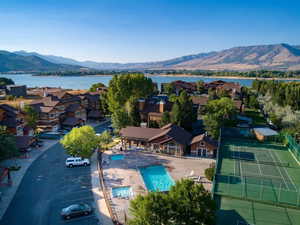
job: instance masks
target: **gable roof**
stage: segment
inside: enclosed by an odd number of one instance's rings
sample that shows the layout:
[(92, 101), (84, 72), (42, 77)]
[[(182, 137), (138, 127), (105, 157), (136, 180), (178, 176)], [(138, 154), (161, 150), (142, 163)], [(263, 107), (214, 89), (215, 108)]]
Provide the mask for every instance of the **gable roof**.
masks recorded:
[(199, 135), (198, 135), (192, 138), (191, 143), (190, 141), (191, 146), (193, 144), (195, 144), (199, 142), (205, 142), (205, 144), (206, 144), (208, 148), (212, 149), (216, 149), (218, 145), (217, 142), (206, 135), (205, 134), (201, 134)]
[(160, 137), (166, 136), (174, 140), (178, 143), (184, 145), (188, 145), (192, 137), (192, 135), (188, 132), (182, 128), (174, 124), (167, 124), (167, 125), (161, 128), (162, 132), (156, 135), (149, 139), (149, 141), (151, 141), (155, 142), (155, 139), (162, 138)]
[(137, 127), (129, 126), (125, 128), (123, 128), (121, 129), (120, 134), (125, 137), (132, 138), (149, 140), (152, 137), (157, 135), (162, 132), (162, 130), (158, 128), (149, 128)]

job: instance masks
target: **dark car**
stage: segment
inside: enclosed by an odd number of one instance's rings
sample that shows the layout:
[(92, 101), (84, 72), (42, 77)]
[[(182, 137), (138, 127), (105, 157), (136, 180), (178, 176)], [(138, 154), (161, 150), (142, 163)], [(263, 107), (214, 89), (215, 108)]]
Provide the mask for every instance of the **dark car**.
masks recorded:
[(73, 204), (67, 207), (62, 209), (61, 214), (62, 218), (65, 219), (71, 219), (72, 217), (76, 217), (81, 216), (88, 215), (92, 213), (92, 207), (87, 204), (82, 203), (80, 204)]

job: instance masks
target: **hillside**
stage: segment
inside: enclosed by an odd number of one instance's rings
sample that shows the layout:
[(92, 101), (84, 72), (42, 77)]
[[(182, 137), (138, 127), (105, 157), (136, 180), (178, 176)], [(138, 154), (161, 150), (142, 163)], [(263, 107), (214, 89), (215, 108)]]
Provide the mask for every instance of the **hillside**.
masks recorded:
[(263, 69), (270, 70), (296, 70), (300, 69), (300, 46), (293, 46), (286, 44), (275, 44), (273, 45), (261, 45), (241, 47), (236, 47), (220, 51), (184, 56), (172, 59), (163, 61), (143, 63), (105, 63), (89, 61), (78, 61), (71, 59), (58, 56), (45, 55), (41, 55), (37, 53), (27, 53), (23, 51), (15, 53), (30, 56), (38, 56), (53, 63), (63, 63), (82, 66), (102, 70), (133, 70), (156, 69), (176, 69), (199, 70), (233, 70), (237, 71), (252, 70), (259, 70)]
[(69, 65), (63, 64), (56, 64), (43, 59), (37, 56), (33, 55), (31, 55), (25, 56), (5, 51), (0, 51), (0, 72), (18, 71), (29, 72), (51, 71), (77, 70), (79, 70), (80, 66)]

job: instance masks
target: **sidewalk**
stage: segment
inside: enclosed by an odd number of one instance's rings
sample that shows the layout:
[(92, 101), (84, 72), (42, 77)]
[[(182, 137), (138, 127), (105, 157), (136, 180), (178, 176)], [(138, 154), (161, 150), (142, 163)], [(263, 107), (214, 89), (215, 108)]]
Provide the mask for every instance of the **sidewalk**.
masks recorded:
[(91, 158), (91, 171), (92, 191), (94, 196), (94, 200), (96, 204), (97, 209), (95, 212), (100, 222), (100, 224), (105, 225), (113, 225), (107, 206), (104, 198), (103, 193), (100, 186), (99, 175), (97, 165), (97, 153), (95, 152)]
[(0, 192), (2, 192), (2, 198), (0, 202), (0, 220), (1, 220), (6, 211), (16, 192), (27, 170), (34, 161), (47, 150), (58, 142), (58, 140), (45, 140), (43, 146), (39, 148), (32, 149), (30, 153), (29, 154), (29, 158), (19, 159), (21, 158), (15, 159), (10, 159), (2, 161), (0, 165), (6, 167), (12, 166), (17, 164), (17, 165), (21, 166), (21, 169), (17, 171), (12, 171), (11, 173), (12, 185), (10, 186), (0, 186)]

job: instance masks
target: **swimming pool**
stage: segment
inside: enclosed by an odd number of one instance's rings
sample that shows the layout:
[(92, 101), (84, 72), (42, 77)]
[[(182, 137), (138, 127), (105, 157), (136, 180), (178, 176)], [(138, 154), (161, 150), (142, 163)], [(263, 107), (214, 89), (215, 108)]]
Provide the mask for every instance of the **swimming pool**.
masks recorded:
[(112, 196), (115, 198), (128, 198), (132, 196), (133, 196), (133, 192), (131, 187), (129, 186), (125, 186), (127, 187), (116, 187), (112, 188)]
[(175, 183), (163, 165), (156, 165), (155, 166), (151, 166), (139, 169), (143, 179), (146, 186), (149, 191), (169, 191), (170, 189)]
[(120, 154), (114, 154), (116, 155), (111, 155), (111, 160), (123, 160), (124, 159), (124, 155)]

